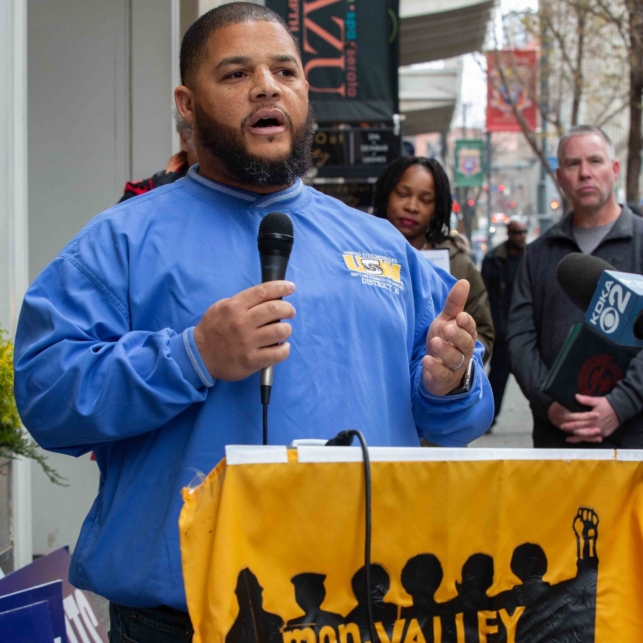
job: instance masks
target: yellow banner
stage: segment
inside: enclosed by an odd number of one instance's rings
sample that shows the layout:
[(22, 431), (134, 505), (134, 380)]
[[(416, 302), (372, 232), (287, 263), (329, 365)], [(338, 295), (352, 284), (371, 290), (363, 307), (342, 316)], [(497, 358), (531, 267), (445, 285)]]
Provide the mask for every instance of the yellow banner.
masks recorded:
[[(372, 449), (372, 606), (380, 643), (632, 643), (643, 640), (643, 470), (641, 461), (623, 461), (613, 452), (506, 451), (502, 460), (489, 451), (436, 449)], [(184, 490), (184, 506), (180, 519), (181, 545), (188, 607), (195, 629), (195, 643), (356, 643), (369, 640), (364, 593), (364, 472), (358, 448), (250, 449), (236, 446), (198, 488)]]

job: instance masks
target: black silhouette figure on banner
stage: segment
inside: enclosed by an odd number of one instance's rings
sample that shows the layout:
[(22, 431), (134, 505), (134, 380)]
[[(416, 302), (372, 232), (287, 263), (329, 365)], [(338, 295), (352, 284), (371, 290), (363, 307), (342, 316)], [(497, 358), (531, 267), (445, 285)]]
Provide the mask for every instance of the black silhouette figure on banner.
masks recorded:
[(598, 558), (596, 546), (599, 520), (595, 511), (589, 508), (580, 507), (572, 525), (576, 537), (577, 549), (577, 574), (575, 578), (563, 581), (545, 590), (522, 614), (518, 623), (516, 643), (545, 643), (551, 641), (558, 643), (595, 643), (596, 597), (598, 570)]
[(239, 607), (239, 613), (233, 625), (225, 638), (226, 643), (282, 643), (282, 634), (283, 620), (278, 616), (263, 610), (262, 592), (263, 590), (254, 574), (247, 567), (239, 573), (235, 592), (237, 596)]
[(479, 643), (479, 633), (478, 612), (492, 610), (494, 606), (494, 599), (488, 596), (487, 592), (493, 583), (494, 571), (494, 563), (491, 556), (481, 553), (477, 553), (470, 556), (462, 567), (462, 583), (455, 582), (458, 594), (455, 598), (442, 604), (443, 616), (442, 620), (443, 632), (443, 643), (454, 643), (462, 640), (458, 633), (464, 629), (466, 643)]
[(500, 593), (495, 599), (495, 609), (504, 609), (512, 615), (518, 606), (528, 607), (538, 600), (552, 585), (542, 579), (548, 568), (548, 562), (545, 552), (539, 545), (531, 543), (524, 543), (515, 548), (511, 561), (511, 571), (523, 582), (510, 590)]
[[(380, 622), (390, 637), (393, 625), (397, 618), (397, 605), (383, 601), (390, 588), (390, 576), (381, 565), (374, 563), (371, 567), (371, 601), (374, 623)], [(365, 600), (365, 567), (361, 567), (353, 576), (351, 583), (354, 595), (359, 604), (344, 618), (347, 623), (356, 623), (359, 628), (362, 641), (370, 641), (367, 606)]]
[(327, 593), (324, 586), (326, 575), (315, 573), (302, 573), (294, 576), (291, 580), (295, 588), (295, 600), (304, 612), (303, 616), (288, 620), (285, 630), (293, 629), (312, 628), (318, 636), (323, 627), (332, 627), (337, 635), (339, 625), (345, 622), (341, 615), (320, 609)]
[(434, 634), (433, 617), (441, 615), (441, 605), (435, 601), (434, 596), (443, 579), (443, 571), (441, 563), (435, 555), (426, 553), (410, 558), (403, 569), (401, 579), (404, 589), (413, 599), (413, 605), (402, 608), (400, 617), (406, 619), (417, 619), (425, 639), (426, 643), (434, 643)]

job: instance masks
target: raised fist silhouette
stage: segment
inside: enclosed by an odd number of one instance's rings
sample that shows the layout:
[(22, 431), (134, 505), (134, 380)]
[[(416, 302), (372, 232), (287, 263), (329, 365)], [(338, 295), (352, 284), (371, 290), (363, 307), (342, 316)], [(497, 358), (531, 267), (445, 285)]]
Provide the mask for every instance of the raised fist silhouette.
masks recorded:
[(577, 546), (577, 555), (579, 560), (597, 560), (596, 544), (598, 536), (599, 517), (593, 509), (585, 507), (580, 507), (573, 521), (573, 528), (576, 536)]

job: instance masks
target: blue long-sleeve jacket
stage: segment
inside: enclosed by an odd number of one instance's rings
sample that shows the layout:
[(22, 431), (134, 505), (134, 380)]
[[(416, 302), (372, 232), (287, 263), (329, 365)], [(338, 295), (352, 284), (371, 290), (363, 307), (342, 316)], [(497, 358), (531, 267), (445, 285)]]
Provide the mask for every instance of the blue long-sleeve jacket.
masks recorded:
[(483, 433), (491, 421), (494, 406), (477, 347), (474, 384), (469, 394), (435, 398), (421, 384), (421, 364), (428, 326), (442, 308), (453, 279), (426, 262), (388, 222), (358, 212), (300, 183), (282, 192), (261, 197), (202, 179), (193, 168), (186, 178), (105, 211), (86, 226), (32, 284), (25, 298), (16, 339), (15, 388), (18, 407), (26, 427), (43, 448), (76, 456), (94, 450), (101, 472), (100, 490), (75, 548), (70, 580), (125, 606), (145, 607), (163, 604), (185, 610), (179, 546), (178, 517), (182, 503), (180, 492), (200, 472), (209, 472), (223, 456), (225, 444), (261, 444), (262, 428), (258, 373), (240, 382), (212, 381), (193, 341), (193, 328), (210, 305), (261, 282), (256, 238), (261, 217), (276, 209), (292, 216), (295, 241), (287, 276), (298, 288), (289, 299), (296, 309), (289, 359), (275, 367), (275, 381), (270, 408), (270, 443), (287, 445), (294, 438), (331, 437), (346, 427), (361, 429), (370, 445), (418, 445), (418, 434), (443, 446), (461, 446)]

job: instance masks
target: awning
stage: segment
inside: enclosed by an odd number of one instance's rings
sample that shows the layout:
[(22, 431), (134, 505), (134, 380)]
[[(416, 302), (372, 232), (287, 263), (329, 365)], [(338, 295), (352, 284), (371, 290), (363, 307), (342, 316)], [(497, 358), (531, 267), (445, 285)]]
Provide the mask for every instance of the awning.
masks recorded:
[[(403, 127), (405, 135), (448, 131), (459, 96), (462, 65), (461, 60), (452, 60), (462, 55), (480, 50), (483, 45), (495, 0), (401, 0), (400, 11), (400, 101), (400, 110), (404, 117)], [(444, 60), (444, 68), (413, 68), (408, 66)]]
[(400, 11), (400, 62), (402, 66), (450, 58), (480, 50), (484, 41), (488, 24), (495, 0), (402, 0)]
[(449, 131), (455, 107), (460, 90), (462, 63), (461, 59), (444, 61), (444, 67), (440, 69), (432, 68), (401, 68), (399, 77), (400, 89), (400, 108), (404, 117), (403, 126), (404, 134), (410, 136), (424, 133), (445, 131)]

